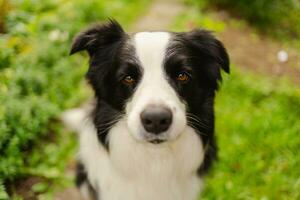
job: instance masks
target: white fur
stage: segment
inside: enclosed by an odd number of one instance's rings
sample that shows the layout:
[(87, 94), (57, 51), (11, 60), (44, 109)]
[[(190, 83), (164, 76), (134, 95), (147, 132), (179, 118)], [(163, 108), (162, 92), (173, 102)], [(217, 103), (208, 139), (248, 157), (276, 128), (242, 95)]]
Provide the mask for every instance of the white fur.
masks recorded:
[[(81, 110), (73, 111), (74, 118), (65, 116), (65, 120), (70, 124), (76, 125), (76, 130), (80, 130), (80, 142), (79, 159), (84, 165), (88, 174), (88, 177), (93, 187), (100, 192), (101, 200), (196, 200), (201, 187), (201, 180), (197, 175), (197, 170), (203, 161), (204, 154), (202, 143), (195, 131), (187, 125), (185, 115), (185, 105), (180, 101), (175, 92), (166, 79), (163, 69), (163, 61), (165, 54), (167, 45), (171, 34), (162, 32), (144, 32), (135, 34), (132, 42), (136, 49), (137, 56), (141, 63), (144, 71), (142, 79), (131, 101), (127, 103), (126, 111), (126, 115), (109, 130), (108, 138), (110, 148), (109, 152), (101, 145), (97, 137), (97, 133), (91, 119), (81, 124), (81, 128), (78, 128), (78, 116), (84, 116)], [(140, 122), (140, 112), (148, 106), (153, 104), (168, 107), (172, 110), (173, 118), (173, 122), (170, 128), (167, 132), (162, 134), (168, 141), (161, 144), (152, 144), (145, 141), (145, 133)], [(73, 120), (77, 121), (72, 123)]]
[(168, 107), (172, 112), (173, 118), (173, 122), (170, 128), (166, 132), (159, 135), (160, 139), (174, 140), (183, 130), (186, 125), (185, 106), (179, 99), (176, 93), (168, 82), (164, 72), (164, 60), (169, 40), (171, 36), (166, 32), (140, 32), (135, 35), (133, 39), (133, 43), (135, 47), (137, 56), (143, 69), (143, 77), (131, 101), (127, 105), (126, 110), (128, 117), (127, 123), (131, 133), (136, 139), (141, 140), (154, 136), (153, 134), (146, 133), (141, 123), (140, 114), (146, 107), (152, 105)]
[(71, 109), (66, 111), (61, 115), (61, 119), (65, 125), (73, 131), (80, 132), (80, 130), (82, 127), (82, 120), (88, 116), (88, 112), (85, 112), (85, 110), (81, 108), (74, 108), (76, 109)]
[(97, 139), (95, 128), (91, 122), (87, 122), (80, 135), (80, 159), (84, 164), (88, 173), (88, 176), (91, 183), (100, 192), (101, 200), (195, 200), (201, 188), (201, 182), (196, 173), (197, 169), (200, 165), (203, 159), (202, 148), (201, 142), (196, 134), (191, 128), (187, 127), (177, 140), (160, 145), (141, 143), (134, 139), (126, 128), (126, 122), (122, 120), (112, 128), (109, 134), (110, 148), (109, 153), (101, 146)]
[(91, 191), (89, 189), (88, 183), (82, 183), (84, 184), (80, 185), (79, 190), (82, 198), (80, 199), (83, 200), (91, 200)]

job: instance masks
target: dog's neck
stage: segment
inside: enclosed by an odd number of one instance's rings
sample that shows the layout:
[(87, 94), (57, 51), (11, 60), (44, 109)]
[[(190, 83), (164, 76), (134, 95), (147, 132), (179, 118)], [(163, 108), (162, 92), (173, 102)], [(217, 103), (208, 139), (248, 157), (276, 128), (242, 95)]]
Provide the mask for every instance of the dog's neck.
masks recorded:
[(93, 186), (99, 190), (103, 199), (127, 199), (134, 200), (140, 199), (149, 200), (156, 199), (158, 200), (195, 199), (199, 190), (201, 181), (197, 174), (197, 169), (202, 162), (204, 154), (201, 141), (192, 128), (188, 128), (176, 140), (163, 144), (150, 144), (139, 142), (132, 138), (127, 130), (127, 126), (125, 120), (121, 120), (110, 130), (109, 137), (109, 151), (99, 143), (96, 131), (93, 124), (88, 121), (80, 136), (80, 159), (84, 164), (88, 173), (89, 180)]

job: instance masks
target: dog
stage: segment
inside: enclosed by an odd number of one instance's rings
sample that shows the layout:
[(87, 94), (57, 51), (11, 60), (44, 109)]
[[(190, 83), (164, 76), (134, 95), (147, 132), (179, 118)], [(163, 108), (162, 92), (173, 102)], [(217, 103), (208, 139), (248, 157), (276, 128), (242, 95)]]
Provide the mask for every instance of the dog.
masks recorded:
[(86, 199), (113, 200), (196, 200), (203, 186), (203, 177), (211, 167), (217, 156), (217, 149), (214, 132), (214, 100), (221, 78), (221, 70), (229, 73), (229, 57), (222, 43), (213, 36), (209, 31), (198, 29), (187, 32), (141, 32), (130, 34), (126, 33), (118, 22), (110, 19), (107, 23), (93, 26), (80, 34), (74, 39), (70, 54), (86, 50), (90, 59), (86, 78), (95, 92), (95, 104), (87, 108), (80, 108), (68, 111), (63, 116), (64, 122), (75, 131), (79, 133), (80, 143), (76, 182)]

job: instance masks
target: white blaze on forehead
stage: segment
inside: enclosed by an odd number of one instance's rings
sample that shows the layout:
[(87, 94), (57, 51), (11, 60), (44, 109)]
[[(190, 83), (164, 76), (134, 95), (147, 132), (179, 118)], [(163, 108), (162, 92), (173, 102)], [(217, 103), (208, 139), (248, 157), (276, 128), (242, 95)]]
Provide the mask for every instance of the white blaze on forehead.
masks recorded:
[(167, 139), (171, 140), (176, 138), (183, 131), (186, 126), (185, 105), (180, 100), (174, 88), (170, 84), (168, 75), (165, 73), (164, 64), (165, 59), (168, 46), (171, 39), (171, 34), (166, 32), (141, 32), (135, 34), (132, 39), (132, 44), (134, 45), (136, 56), (139, 61), (142, 68), (142, 76), (132, 97), (126, 105), (126, 112), (128, 116), (127, 121), (127, 125), (133, 137), (139, 140), (144, 140), (148, 138), (154, 137), (153, 134), (146, 133), (140, 118), (141, 113), (149, 106), (152, 105), (169, 108), (172, 112), (172, 124), (169, 129), (162, 134), (159, 135), (160, 139)]
[[(135, 49), (137, 58), (141, 64), (143, 71), (142, 79), (133, 97), (134, 104), (138, 104), (140, 108), (147, 106), (147, 104), (166, 104), (166, 101), (174, 96), (172, 89), (167, 80), (167, 78), (164, 72), (164, 60), (166, 55), (166, 51), (169, 43), (170, 37), (170, 33), (164, 32), (141, 32), (134, 35), (133, 42)], [(153, 91), (155, 91), (155, 95), (153, 95)]]
[(157, 68), (157, 67), (161, 68), (162, 66), (166, 51), (170, 37), (170, 34), (166, 32), (141, 32), (134, 35), (134, 42), (137, 56), (141, 63), (143, 68), (149, 68), (149, 67), (153, 68), (153, 67)]

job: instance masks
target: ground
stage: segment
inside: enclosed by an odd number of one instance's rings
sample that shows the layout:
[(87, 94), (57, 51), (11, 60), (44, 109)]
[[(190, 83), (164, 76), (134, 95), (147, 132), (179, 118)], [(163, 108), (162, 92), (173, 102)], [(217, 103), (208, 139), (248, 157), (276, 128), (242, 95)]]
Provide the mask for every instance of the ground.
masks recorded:
[[(255, 31), (248, 26), (244, 25), (237, 26), (229, 20), (230, 16), (225, 12), (214, 12), (216, 18), (226, 23), (226, 27), (225, 31), (221, 32), (219, 36), (229, 51), (232, 62), (241, 67), (262, 73), (268, 74), (272, 74), (276, 76), (287, 76), (299, 84), (300, 84), (300, 58), (298, 50), (286, 46), (269, 38), (266, 36), (255, 33)], [(280, 50), (284, 50), (288, 52), (289, 57), (288, 62), (282, 63), (278, 61), (277, 55)]]

